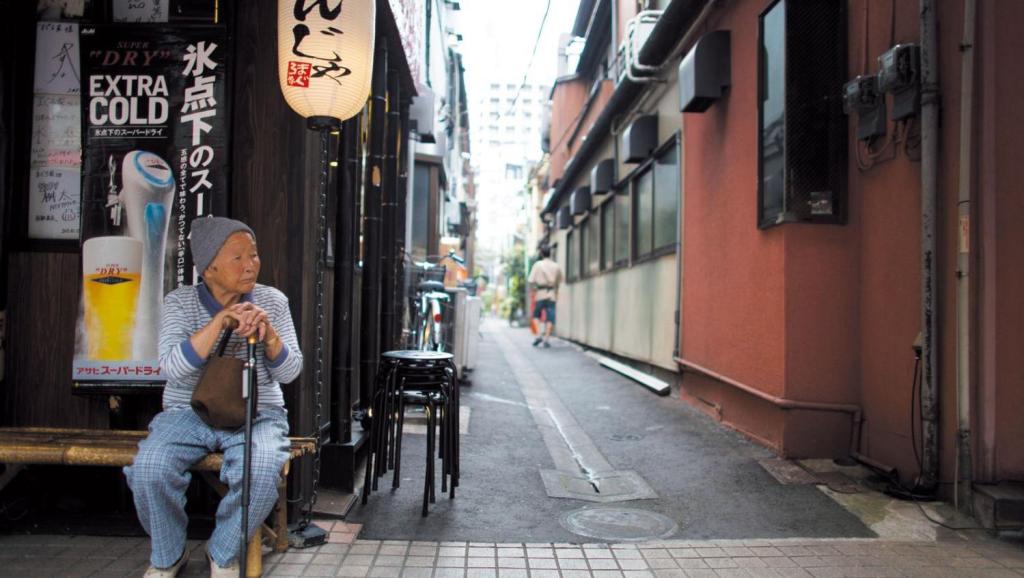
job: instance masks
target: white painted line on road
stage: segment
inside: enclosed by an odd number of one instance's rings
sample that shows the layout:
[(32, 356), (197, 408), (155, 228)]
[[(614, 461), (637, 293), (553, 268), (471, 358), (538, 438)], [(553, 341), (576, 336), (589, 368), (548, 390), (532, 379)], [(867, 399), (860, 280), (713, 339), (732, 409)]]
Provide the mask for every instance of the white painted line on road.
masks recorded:
[[(504, 332), (494, 332), (495, 342), (508, 363), (517, 382), (557, 470), (545, 470), (540, 473), (550, 497), (572, 498), (597, 502), (610, 502), (657, 498), (657, 494), (636, 472), (615, 470), (571, 412), (563, 403), (539, 370), (508, 337)], [(593, 489), (592, 493), (587, 491), (578, 482)], [(492, 398), (491, 401), (508, 402), (497, 398)]]

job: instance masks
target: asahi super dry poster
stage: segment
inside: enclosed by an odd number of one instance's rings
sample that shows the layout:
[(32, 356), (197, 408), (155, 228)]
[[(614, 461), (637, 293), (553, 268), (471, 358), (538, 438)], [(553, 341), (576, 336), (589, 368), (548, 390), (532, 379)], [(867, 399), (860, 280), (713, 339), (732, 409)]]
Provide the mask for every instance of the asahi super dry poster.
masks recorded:
[(189, 222), (223, 204), (227, 194), (227, 127), (226, 68), (228, 49), (222, 27), (169, 28), (139, 25), (111, 25), (81, 28), (83, 152), (82, 183), (82, 293), (72, 377), (75, 381), (128, 382), (164, 381), (158, 362), (157, 344), (164, 294), (178, 286), (195, 282), (188, 246)]

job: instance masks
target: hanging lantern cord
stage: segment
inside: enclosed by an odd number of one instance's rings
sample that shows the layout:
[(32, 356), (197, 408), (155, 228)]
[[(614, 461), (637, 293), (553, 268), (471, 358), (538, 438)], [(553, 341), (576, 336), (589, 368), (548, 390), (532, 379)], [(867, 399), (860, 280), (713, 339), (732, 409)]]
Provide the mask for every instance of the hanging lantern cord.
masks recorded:
[(314, 506), (318, 498), (318, 490), (320, 475), (322, 436), (322, 419), (323, 363), (324, 337), (324, 302), (325, 298), (324, 273), (326, 254), (326, 218), (327, 190), (329, 175), (329, 152), (330, 132), (336, 128), (337, 124), (323, 122), (314, 124), (315, 116), (310, 123), (310, 127), (318, 131), (320, 136), (321, 166), (317, 210), (317, 257), (315, 263), (315, 327), (316, 331), (314, 377), (314, 426), (316, 445), (313, 466), (312, 491), (310, 499), (302, 511), (302, 518), (298, 525), (298, 529), (301, 533), (310, 525)]

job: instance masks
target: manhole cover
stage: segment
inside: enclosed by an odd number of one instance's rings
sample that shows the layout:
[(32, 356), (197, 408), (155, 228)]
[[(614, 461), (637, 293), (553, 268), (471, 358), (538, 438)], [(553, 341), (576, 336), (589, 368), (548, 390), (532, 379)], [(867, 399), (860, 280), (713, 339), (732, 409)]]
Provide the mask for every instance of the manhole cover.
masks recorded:
[(636, 542), (670, 538), (680, 529), (675, 521), (663, 515), (644, 510), (621, 508), (593, 508), (572, 511), (563, 515), (560, 520), (561, 526), (575, 534), (611, 542)]
[(644, 436), (639, 434), (614, 434), (608, 437), (614, 441), (639, 441), (645, 438)]

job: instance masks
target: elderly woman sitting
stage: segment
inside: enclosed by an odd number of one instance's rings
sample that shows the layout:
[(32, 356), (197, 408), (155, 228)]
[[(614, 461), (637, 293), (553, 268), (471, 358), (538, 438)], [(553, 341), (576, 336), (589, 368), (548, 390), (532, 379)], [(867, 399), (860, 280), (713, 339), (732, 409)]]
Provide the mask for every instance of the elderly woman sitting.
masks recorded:
[(293, 381), (300, 373), (303, 362), (286, 296), (276, 289), (255, 283), (261, 267), (253, 232), (245, 223), (221, 217), (196, 218), (191, 225), (191, 246), (195, 267), (202, 272), (203, 283), (179, 288), (166, 295), (159, 344), (160, 365), (167, 379), (163, 395), (163, 410), (151, 421), (148, 437), (141, 442), (134, 463), (124, 469), (142, 526), (152, 539), (151, 565), (145, 577), (175, 577), (187, 560), (185, 494), (191, 477), (190, 466), (211, 452), (222, 451), (225, 457), (219, 478), (229, 487), (216, 512), (216, 527), (206, 547), (212, 576), (237, 576), (241, 534), (241, 503), (244, 438), (244, 429), (230, 431), (213, 428), (200, 419), (190, 406), (191, 395), (229, 317), (239, 323), (224, 355), (246, 358), (246, 338), (254, 334), (260, 342), (257, 353), (258, 410), (254, 419), (248, 540), (272, 509), (277, 497), (277, 483), (289, 451), (287, 414), (280, 384)]

